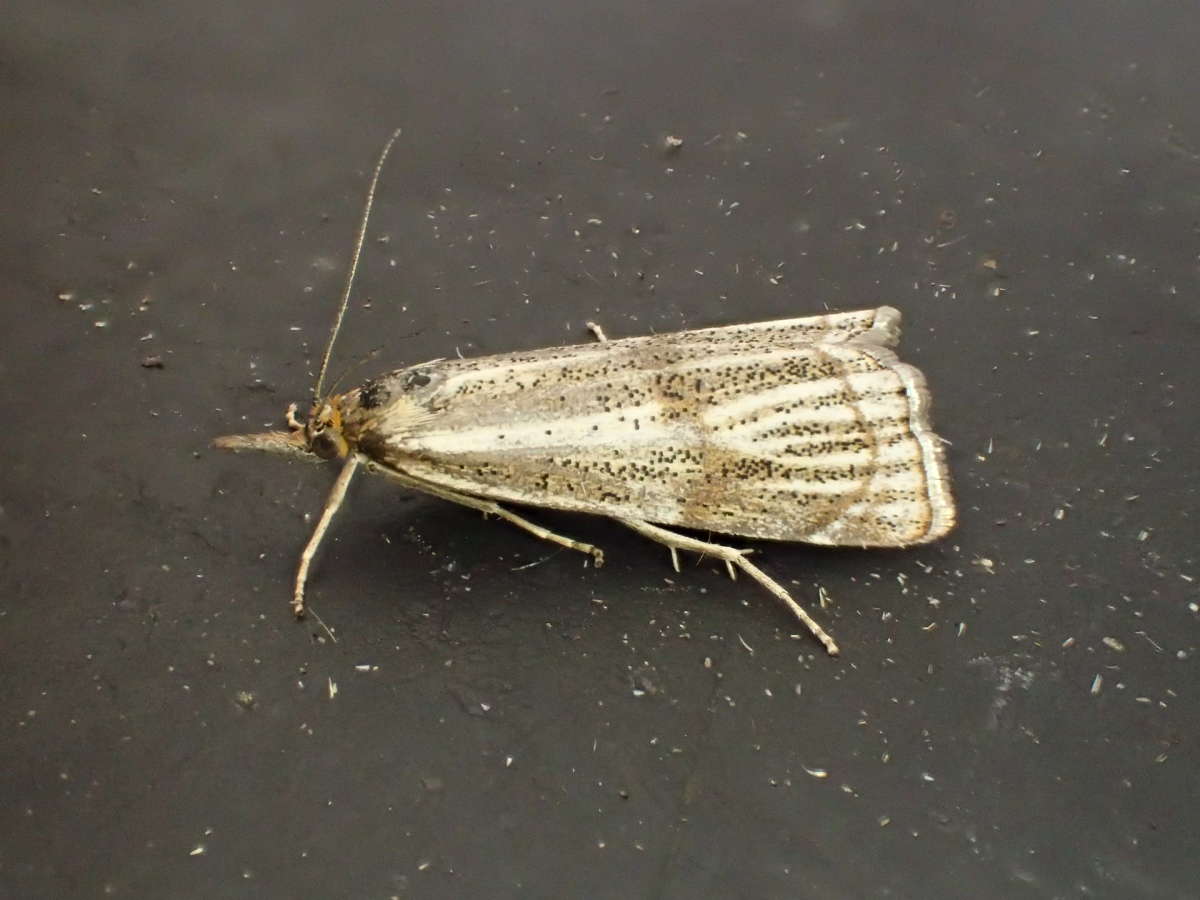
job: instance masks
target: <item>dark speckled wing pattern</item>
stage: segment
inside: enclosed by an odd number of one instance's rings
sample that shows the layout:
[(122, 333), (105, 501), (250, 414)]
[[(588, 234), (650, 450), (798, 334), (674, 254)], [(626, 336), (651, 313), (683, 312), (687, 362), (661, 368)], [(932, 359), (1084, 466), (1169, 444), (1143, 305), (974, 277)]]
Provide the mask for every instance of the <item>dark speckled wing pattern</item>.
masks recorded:
[(933, 540), (950, 530), (956, 517), (940, 439), (929, 429), (928, 395), (922, 375), (891, 352), (899, 337), (899, 313), (888, 306), (870, 310), (707, 329), (471, 359), (439, 361), (393, 372), (347, 395), (347, 417), (360, 452), (378, 464), (455, 491), (498, 500), (622, 517), (746, 537), (852, 546), (901, 546)]

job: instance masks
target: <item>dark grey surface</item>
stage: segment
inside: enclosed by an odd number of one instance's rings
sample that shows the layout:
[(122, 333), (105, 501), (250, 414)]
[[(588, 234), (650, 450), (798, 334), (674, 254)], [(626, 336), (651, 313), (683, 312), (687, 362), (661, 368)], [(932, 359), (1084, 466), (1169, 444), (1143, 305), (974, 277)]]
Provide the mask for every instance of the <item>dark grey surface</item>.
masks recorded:
[[(0, 280), (6, 293), (0, 585), (0, 893), (5, 897), (1183, 897), (1196, 895), (1197, 378), (1200, 121), (1195, 7), (1169, 2), (845, 2), (338, 5), (334, 4), (10, 5), (1, 32)], [(211, 436), (277, 423), (288, 400), (305, 400), (337, 295), (371, 159), (394, 124), (407, 129), (386, 175), (337, 369), (382, 347), (353, 377), (424, 359), (580, 341), (591, 316), (617, 336), (891, 303), (906, 313), (905, 355), (928, 373), (960, 500), (961, 528), (945, 543), (904, 553), (830, 552), (797, 546), (765, 546), (761, 562), (813, 605), (820, 584), (834, 601), (822, 614), (846, 652), (827, 660), (765, 594), (702, 563), (674, 576), (663, 551), (606, 521), (550, 514), (536, 517), (608, 550), (602, 571), (476, 514), (375, 484), (360, 484), (315, 573), (311, 601), (338, 641), (286, 611), (294, 563), (334, 472), (207, 449)], [(687, 141), (675, 157), (661, 151), (668, 133)]]

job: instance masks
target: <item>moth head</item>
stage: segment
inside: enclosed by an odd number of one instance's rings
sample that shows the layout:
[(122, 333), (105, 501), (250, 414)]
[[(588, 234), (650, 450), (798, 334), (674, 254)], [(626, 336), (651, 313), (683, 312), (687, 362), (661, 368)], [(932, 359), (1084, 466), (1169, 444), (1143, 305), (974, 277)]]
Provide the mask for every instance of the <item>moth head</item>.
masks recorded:
[(297, 404), (291, 404), (286, 411), (288, 430), (224, 436), (214, 439), (213, 445), (220, 449), (239, 451), (251, 450), (313, 461), (345, 458), (350, 452), (349, 443), (344, 434), (340, 395), (333, 395), (325, 400), (315, 401), (306, 422), (302, 422), (296, 418)]
[(316, 401), (311, 408), (307, 421), (301, 426), (295, 420), (293, 411), (289, 408), (289, 422), (295, 429), (298, 425), (302, 429), (307, 450), (322, 459), (328, 460), (347, 457), (350, 449), (343, 432), (343, 422), (340, 407), (340, 396), (334, 395), (326, 399)]

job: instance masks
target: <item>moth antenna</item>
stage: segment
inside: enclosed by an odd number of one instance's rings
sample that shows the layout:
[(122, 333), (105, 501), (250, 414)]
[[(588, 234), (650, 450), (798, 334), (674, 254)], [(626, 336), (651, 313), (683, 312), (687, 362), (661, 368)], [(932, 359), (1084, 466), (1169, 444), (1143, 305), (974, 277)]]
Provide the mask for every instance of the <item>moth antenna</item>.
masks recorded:
[(356, 272), (365, 238), (370, 214), (381, 172), (393, 145), (402, 132), (402, 128), (396, 128), (385, 144), (376, 164), (367, 194), (344, 290), (339, 307), (322, 360), (318, 376), (313, 392), (313, 404), (320, 400), (323, 381), (330, 361), (333, 346), (343, 321), (348, 305)]
[(378, 356), (383, 348), (375, 348), (359, 359), (347, 365), (340, 375), (335, 379), (330, 389), (330, 394), (335, 394), (339, 386), (353, 373)]

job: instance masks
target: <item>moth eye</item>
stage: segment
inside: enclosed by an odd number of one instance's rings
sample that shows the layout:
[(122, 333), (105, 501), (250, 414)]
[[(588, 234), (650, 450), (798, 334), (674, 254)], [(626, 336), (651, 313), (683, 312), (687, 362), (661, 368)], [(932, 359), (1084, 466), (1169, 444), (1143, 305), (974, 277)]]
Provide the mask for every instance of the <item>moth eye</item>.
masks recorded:
[(413, 390), (413, 389), (427, 386), (432, 380), (428, 374), (422, 371), (415, 371), (408, 374), (405, 379), (404, 386), (405, 390)]
[(320, 431), (314, 431), (309, 444), (310, 450), (322, 459), (333, 459), (339, 455), (339, 447), (336, 438), (322, 427)]

